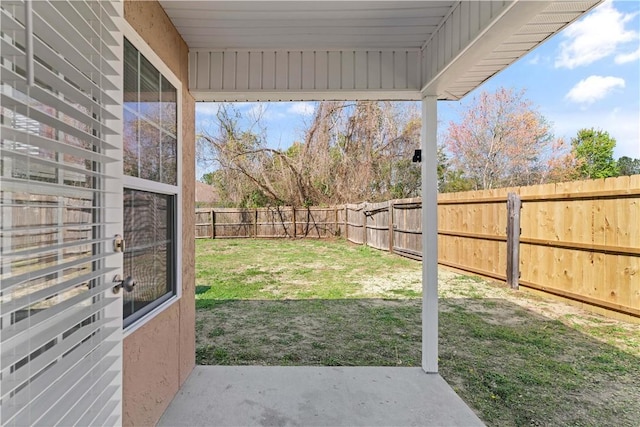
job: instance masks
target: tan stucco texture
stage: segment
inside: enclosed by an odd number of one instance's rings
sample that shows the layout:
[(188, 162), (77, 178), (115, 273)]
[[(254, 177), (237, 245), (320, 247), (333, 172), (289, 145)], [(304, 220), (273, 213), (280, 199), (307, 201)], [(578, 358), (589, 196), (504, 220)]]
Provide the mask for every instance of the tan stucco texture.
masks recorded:
[(172, 71), (182, 82), (182, 264), (182, 295), (180, 300), (124, 339), (123, 354), (123, 426), (140, 426), (155, 425), (195, 365), (195, 268), (194, 264), (195, 252), (195, 201), (194, 187), (195, 165), (195, 101), (188, 91), (188, 48), (160, 5), (155, 1), (137, 1), (127, 0), (124, 4), (125, 18)]

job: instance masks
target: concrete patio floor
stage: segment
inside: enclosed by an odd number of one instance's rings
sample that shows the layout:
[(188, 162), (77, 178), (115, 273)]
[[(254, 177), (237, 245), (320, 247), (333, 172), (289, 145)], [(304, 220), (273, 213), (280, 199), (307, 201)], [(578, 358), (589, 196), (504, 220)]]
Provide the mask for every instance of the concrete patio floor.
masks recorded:
[(359, 367), (273, 367), (251, 366), (197, 366), (161, 418), (158, 426), (451, 426), (484, 426), (482, 422), (439, 375), (425, 373), (419, 368)]

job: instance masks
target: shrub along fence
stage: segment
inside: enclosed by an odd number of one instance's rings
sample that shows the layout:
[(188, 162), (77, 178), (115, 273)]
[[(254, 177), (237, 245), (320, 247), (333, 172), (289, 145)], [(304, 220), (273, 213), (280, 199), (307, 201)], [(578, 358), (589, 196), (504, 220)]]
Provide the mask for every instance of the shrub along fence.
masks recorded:
[[(438, 260), (440, 264), (505, 281), (515, 288), (523, 286), (640, 318), (640, 174), (635, 176), (524, 187), (442, 194), (438, 197)], [(416, 259), (421, 259), (421, 199), (404, 199), (378, 203), (349, 204), (330, 208), (201, 209), (197, 211), (197, 236), (202, 238), (243, 237), (329, 237), (339, 235), (354, 243), (366, 245)]]

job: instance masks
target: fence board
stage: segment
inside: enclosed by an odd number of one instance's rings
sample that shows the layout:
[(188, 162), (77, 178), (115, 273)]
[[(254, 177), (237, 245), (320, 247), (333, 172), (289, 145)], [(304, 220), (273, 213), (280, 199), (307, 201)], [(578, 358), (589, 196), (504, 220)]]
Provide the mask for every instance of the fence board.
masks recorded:
[(255, 218), (256, 218), (254, 237), (276, 238), (287, 237), (294, 237), (294, 218), (292, 208), (288, 207), (276, 207), (272, 208), (260, 208), (256, 210)]
[(363, 211), (364, 211), (364, 204), (360, 204), (356, 205), (352, 204), (345, 205), (346, 217), (346, 233), (348, 240), (354, 243), (361, 244), (365, 243), (365, 219)]
[(195, 217), (196, 232), (195, 234), (196, 238), (213, 238), (212, 231), (212, 209), (196, 209)]
[(338, 208), (334, 207), (327, 208), (315, 207), (311, 208), (296, 208), (296, 215), (297, 220), (296, 227), (296, 236), (323, 238), (331, 237), (339, 234), (336, 219), (336, 212)]
[(255, 211), (247, 209), (227, 208), (215, 208), (215, 234), (216, 238), (235, 238), (233, 237), (243, 238), (254, 237), (255, 221)]
[(393, 229), (393, 234), (394, 252), (413, 258), (421, 258), (422, 250), (422, 218), (421, 199), (415, 199), (395, 200), (393, 207), (393, 218), (394, 222)]
[(368, 246), (381, 250), (389, 250), (389, 202), (382, 202), (380, 203), (376, 203), (368, 204), (365, 209), (366, 231), (366, 242)]

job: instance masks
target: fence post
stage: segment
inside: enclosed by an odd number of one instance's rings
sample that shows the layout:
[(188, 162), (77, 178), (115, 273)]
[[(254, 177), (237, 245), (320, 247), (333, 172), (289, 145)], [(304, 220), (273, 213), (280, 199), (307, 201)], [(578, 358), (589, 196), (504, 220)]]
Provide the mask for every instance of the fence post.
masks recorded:
[(211, 239), (215, 239), (215, 211), (212, 207), (211, 212)]
[(394, 209), (394, 205), (393, 200), (389, 200), (388, 205), (389, 228), (389, 253), (393, 253), (394, 238), (393, 217)]
[(339, 232), (338, 223), (338, 207), (336, 206), (334, 206), (334, 217), (335, 219), (334, 224), (335, 222), (333, 233), (334, 237), (339, 235), (338, 230)]
[(349, 232), (348, 219), (348, 206), (346, 203), (344, 208), (345, 210), (344, 224), (345, 222), (345, 240), (349, 241), (349, 235), (348, 230)]
[(291, 207), (292, 211), (292, 215), (293, 229), (293, 237), (295, 238), (297, 237), (297, 233), (296, 214), (296, 207), (294, 206)]
[(258, 208), (255, 208), (254, 219), (254, 238), (257, 238), (258, 236)]
[(366, 204), (364, 204), (362, 208), (363, 217), (363, 245), (367, 247), (367, 223)]
[(519, 252), (521, 228), (520, 225), (520, 211), (522, 206), (520, 196), (514, 193), (509, 193), (507, 200), (507, 269), (506, 273), (507, 279), (507, 284), (513, 289), (518, 289), (520, 273), (519, 268)]

